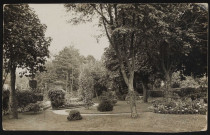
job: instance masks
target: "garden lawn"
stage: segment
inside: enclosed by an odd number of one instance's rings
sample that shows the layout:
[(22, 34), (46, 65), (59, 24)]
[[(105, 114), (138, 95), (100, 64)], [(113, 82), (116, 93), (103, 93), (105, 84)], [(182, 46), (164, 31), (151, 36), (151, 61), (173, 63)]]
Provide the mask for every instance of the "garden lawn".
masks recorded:
[[(93, 113), (94, 114), (99, 114), (97, 113), (102, 114), (102, 113), (105, 114), (103, 113), (108, 114), (106, 113), (110, 114), (123, 113), (130, 113), (130, 106), (127, 102), (126, 104), (126, 101), (118, 101), (114, 107), (113, 106), (113, 111), (101, 112), (97, 110), (97, 106), (92, 106), (88, 109), (84, 108), (85, 107), (75, 108), (76, 109), (79, 111), (80, 111), (81, 114), (89, 114)], [(149, 111), (148, 107), (152, 105), (151, 103), (137, 103), (137, 112), (145, 112)], [(67, 109), (69, 110), (65, 110), (68, 112), (72, 109)]]
[[(148, 104), (142, 103), (138, 104), (139, 116), (137, 119), (131, 119), (129, 115), (114, 115), (116, 116), (111, 115), (107, 116), (103, 115), (97, 116), (98, 115), (88, 116), (84, 115), (82, 120), (76, 121), (68, 121), (66, 115), (60, 115), (53, 113), (51, 109), (49, 109), (44, 112), (37, 114), (32, 114), (34, 115), (23, 113), (19, 115), (19, 119), (9, 119), (8, 116), (4, 116), (2, 124), (4, 130), (39, 130), (62, 131), (126, 131), (149, 132), (178, 132), (199, 131), (204, 129), (207, 123), (206, 119), (206, 115), (200, 115), (196, 114), (188, 115), (164, 114), (159, 114), (151, 112), (146, 111)], [(114, 113), (126, 111), (129, 112), (129, 106), (124, 102), (119, 101), (111, 113)], [(85, 109), (80, 108), (81, 114), (86, 113), (91, 113), (90, 109), (89, 112)], [(94, 108), (91, 109), (94, 110)]]

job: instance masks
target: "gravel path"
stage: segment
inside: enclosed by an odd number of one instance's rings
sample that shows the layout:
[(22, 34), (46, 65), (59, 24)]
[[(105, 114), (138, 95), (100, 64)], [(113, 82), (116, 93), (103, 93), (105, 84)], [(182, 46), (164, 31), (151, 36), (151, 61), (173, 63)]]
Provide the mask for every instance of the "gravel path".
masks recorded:
[[(80, 115), (85, 116), (101, 116), (101, 115), (105, 116), (108, 115), (106, 116), (119, 115), (130, 115), (130, 113), (85, 113), (87, 114), (84, 113)], [(66, 111), (71, 109), (65, 109), (63, 110), (52, 110), (53, 113), (60, 115), (64, 115), (68, 116), (70, 114)], [(139, 112), (138, 114), (140, 114)]]

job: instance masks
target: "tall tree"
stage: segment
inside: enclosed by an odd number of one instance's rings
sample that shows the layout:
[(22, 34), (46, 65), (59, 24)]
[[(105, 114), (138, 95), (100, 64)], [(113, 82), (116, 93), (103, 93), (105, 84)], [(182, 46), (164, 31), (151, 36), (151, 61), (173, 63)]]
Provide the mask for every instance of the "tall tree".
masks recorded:
[(16, 68), (25, 68), (29, 71), (33, 73), (37, 71), (44, 71), (44, 65), (48, 56), (49, 50), (48, 52), (48, 47), (50, 44), (51, 38), (45, 38), (45, 32), (47, 27), (41, 23), (38, 17), (32, 9), (26, 4), (11, 4), (9, 5), (4, 5), (4, 27), (3, 34), (4, 32), (3, 43), (3, 53), (4, 63), (10, 72), (11, 78), (10, 82), (11, 84), (11, 110), (13, 118), (18, 118), (17, 106), (16, 97), (15, 83), (16, 75)]
[[(57, 76), (58, 74), (58, 79), (62, 81), (64, 81), (65, 79), (66, 85), (66, 91), (71, 92), (74, 90), (72, 89), (77, 89), (78, 87), (78, 79), (80, 67), (80, 64), (84, 62), (80, 61), (82, 60), (80, 56), (79, 51), (72, 46), (68, 47), (66, 47), (62, 50), (60, 51), (58, 55), (56, 55), (54, 61), (53, 59), (53, 64), (54, 64), (56, 71)], [(69, 91), (69, 87), (70, 85), (70, 90), (72, 91)]]
[[(71, 21), (75, 23), (87, 21), (91, 21), (91, 15), (97, 14), (100, 19), (99, 24), (103, 26), (107, 37), (111, 46), (115, 52), (123, 78), (131, 94), (134, 95), (134, 74), (137, 61), (137, 56), (142, 56), (141, 52), (142, 53), (148, 52), (147, 56), (154, 59), (158, 58), (155, 63), (157, 64), (159, 68), (164, 73), (167, 84), (168, 87), (170, 84), (171, 73), (176, 69), (181, 57), (180, 53), (185, 55), (189, 53), (190, 44), (198, 42), (198, 40), (194, 39), (194, 34), (192, 34), (191, 29), (179, 26), (180, 22), (184, 21), (182, 17), (186, 12), (186, 10), (192, 10), (192, 4), (134, 4), (65, 4), (67, 11), (73, 10), (79, 13), (81, 15), (77, 18), (73, 18)], [(131, 96), (131, 116), (136, 118), (137, 114), (135, 104), (134, 96)], [(147, 50), (142, 51), (142, 47), (146, 46)]]

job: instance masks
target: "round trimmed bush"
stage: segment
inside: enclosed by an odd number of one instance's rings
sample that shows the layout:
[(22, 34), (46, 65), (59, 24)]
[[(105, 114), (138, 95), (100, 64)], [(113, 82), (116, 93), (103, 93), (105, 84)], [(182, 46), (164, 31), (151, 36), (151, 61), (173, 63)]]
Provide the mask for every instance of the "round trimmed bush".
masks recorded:
[(106, 100), (102, 101), (101, 101), (97, 108), (98, 111), (103, 112), (108, 111), (112, 111), (113, 109), (113, 104), (110, 102), (112, 101)]
[(69, 116), (66, 118), (70, 121), (81, 120), (82, 118), (82, 116), (81, 116), (79, 111), (77, 110), (72, 110), (71, 112), (70, 110)]
[(58, 108), (61, 106), (63, 106), (65, 103), (65, 94), (66, 94), (64, 90), (51, 90), (48, 92), (48, 96), (51, 102), (52, 107), (53, 109)]

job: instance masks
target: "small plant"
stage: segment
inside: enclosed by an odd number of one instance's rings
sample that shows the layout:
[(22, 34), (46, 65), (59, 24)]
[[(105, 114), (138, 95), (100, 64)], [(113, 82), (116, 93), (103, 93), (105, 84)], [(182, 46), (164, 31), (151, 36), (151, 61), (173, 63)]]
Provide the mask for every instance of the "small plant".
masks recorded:
[(102, 96), (101, 94), (100, 99), (101, 101), (108, 100), (113, 104), (111, 105), (115, 105), (117, 102), (117, 98), (116, 94), (115, 94), (112, 92), (107, 92), (103, 91)]
[(48, 96), (51, 102), (52, 107), (53, 109), (58, 108), (61, 106), (63, 106), (65, 103), (65, 91), (63, 90), (51, 90), (48, 92)]
[(70, 110), (69, 116), (66, 118), (70, 121), (81, 120), (82, 118), (82, 116), (81, 116), (79, 111), (77, 110), (72, 110), (71, 112)]
[(113, 110), (113, 106), (111, 102), (112, 101), (106, 100), (102, 100), (104, 101), (101, 101), (97, 108), (98, 111), (103, 112), (108, 111), (112, 111)]

